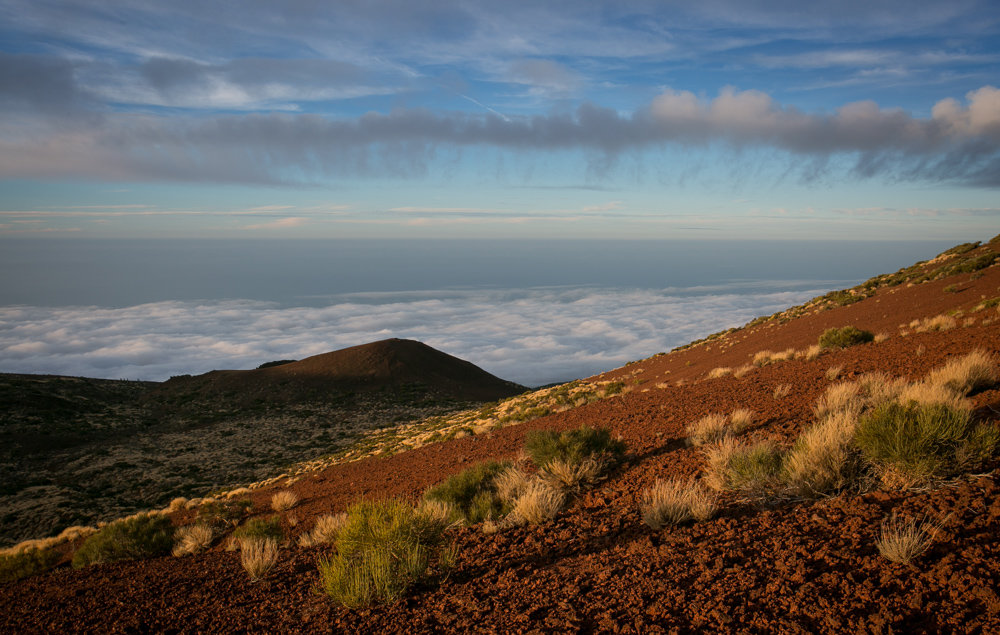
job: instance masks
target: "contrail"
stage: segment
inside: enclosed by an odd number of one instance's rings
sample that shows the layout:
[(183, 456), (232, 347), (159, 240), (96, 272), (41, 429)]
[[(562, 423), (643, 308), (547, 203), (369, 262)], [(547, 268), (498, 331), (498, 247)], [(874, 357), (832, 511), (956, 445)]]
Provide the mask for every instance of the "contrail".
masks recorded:
[(506, 122), (511, 122), (511, 119), (502, 113), (490, 107), (471, 97), (467, 96), (463, 94), (459, 94), (460, 97), (464, 98), (473, 103), (481, 107), (502, 118)]

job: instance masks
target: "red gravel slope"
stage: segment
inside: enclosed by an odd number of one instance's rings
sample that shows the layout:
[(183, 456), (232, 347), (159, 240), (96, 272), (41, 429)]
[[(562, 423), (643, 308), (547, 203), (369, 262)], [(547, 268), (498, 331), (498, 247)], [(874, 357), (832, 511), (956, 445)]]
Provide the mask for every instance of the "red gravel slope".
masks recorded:
[[(967, 273), (919, 285), (884, 288), (862, 302), (781, 322), (773, 320), (708, 343), (626, 366), (604, 375), (632, 385), (632, 392), (525, 423), (402, 453), (338, 466), (307, 476), (290, 487), (301, 496), (293, 536), (311, 526), (315, 516), (341, 510), (361, 496), (401, 496), (415, 500), (426, 487), (479, 460), (516, 456), (529, 429), (608, 425), (627, 442), (631, 454), (624, 467), (549, 523), (488, 536), (471, 528), (460, 531), (458, 566), (444, 583), (418, 587), (397, 604), (347, 611), (316, 592), (317, 562), (324, 549), (283, 548), (277, 570), (262, 583), (250, 584), (236, 554), (216, 550), (203, 555), (96, 566), (77, 571), (63, 567), (48, 574), (0, 586), (0, 628), (6, 632), (581, 632), (1000, 633), (1000, 463), (983, 473), (925, 490), (844, 495), (812, 502), (787, 500), (761, 507), (727, 496), (717, 518), (691, 526), (653, 531), (640, 521), (639, 493), (659, 477), (695, 475), (705, 466), (701, 452), (684, 444), (684, 426), (705, 414), (749, 407), (756, 414), (750, 438), (770, 437), (784, 443), (814, 419), (810, 407), (829, 384), (827, 369), (840, 366), (843, 379), (875, 370), (916, 380), (944, 361), (977, 349), (1000, 355), (997, 308), (971, 312), (981, 300), (1000, 296), (1000, 264), (974, 278)], [(881, 520), (893, 511), (948, 519), (930, 550), (909, 565), (894, 564), (879, 556), (874, 544)], [(705, 378), (711, 368), (742, 366), (759, 350), (805, 349), (828, 327), (850, 324), (889, 336), (884, 341), (764, 366), (741, 377)], [(915, 333), (905, 324), (955, 309), (965, 312), (951, 331)], [(1000, 425), (1000, 387), (995, 386), (972, 396), (979, 417)], [(264, 514), (271, 490), (254, 494), (255, 508)], [(788, 396), (775, 398), (775, 387), (790, 385)]]

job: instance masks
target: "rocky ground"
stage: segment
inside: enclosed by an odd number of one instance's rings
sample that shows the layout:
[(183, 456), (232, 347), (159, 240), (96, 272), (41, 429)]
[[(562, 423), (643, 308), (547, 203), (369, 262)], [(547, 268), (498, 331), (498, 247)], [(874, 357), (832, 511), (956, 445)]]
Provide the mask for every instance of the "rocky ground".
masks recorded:
[[(623, 392), (519, 423), (514, 421), (473, 434), (400, 452), (331, 465), (249, 492), (255, 514), (269, 514), (269, 498), (276, 489), (292, 489), (302, 501), (281, 517), (290, 538), (274, 571), (260, 583), (249, 582), (237, 555), (218, 546), (202, 555), (158, 558), (73, 569), (63, 565), (46, 574), (0, 586), (0, 630), (11, 632), (595, 632), (1000, 633), (1000, 464), (994, 461), (980, 472), (918, 490), (848, 493), (812, 501), (783, 496), (759, 502), (725, 494), (719, 515), (705, 522), (653, 531), (641, 521), (638, 502), (642, 491), (659, 478), (694, 476), (705, 467), (703, 452), (685, 443), (687, 424), (709, 413), (748, 407), (755, 414), (748, 438), (770, 438), (785, 446), (815, 418), (811, 407), (830, 384), (876, 370), (915, 381), (948, 360), (979, 348), (1000, 357), (1000, 323), (996, 305), (976, 310), (981, 303), (1000, 296), (1000, 264), (972, 272), (947, 272), (941, 279), (859, 290), (861, 301), (839, 298), (792, 311), (669, 354), (655, 356), (589, 380), (626, 386)], [(480, 460), (516, 457), (529, 429), (578, 427), (581, 423), (609, 427), (629, 445), (628, 459), (603, 484), (585, 493), (549, 523), (488, 535), (475, 526), (458, 530), (458, 562), (448, 578), (425, 583), (394, 604), (348, 611), (318, 592), (317, 561), (328, 548), (299, 548), (294, 541), (319, 515), (341, 511), (360, 497), (399, 496), (415, 502), (426, 488)], [(939, 519), (943, 524), (928, 552), (906, 565), (888, 562), (874, 546), (883, 520), (892, 513)], [(853, 325), (881, 334), (877, 342), (780, 361), (709, 379), (714, 368), (743, 368), (761, 351), (807, 350), (826, 328)], [(977, 418), (1000, 426), (1000, 385), (971, 395)], [(924, 330), (912, 321), (951, 313), (956, 325), (948, 330)], [(176, 525), (191, 522), (192, 511), (173, 514)], [(924, 264), (921, 271), (934, 271), (952, 260)], [(994, 252), (985, 246), (971, 255)]]

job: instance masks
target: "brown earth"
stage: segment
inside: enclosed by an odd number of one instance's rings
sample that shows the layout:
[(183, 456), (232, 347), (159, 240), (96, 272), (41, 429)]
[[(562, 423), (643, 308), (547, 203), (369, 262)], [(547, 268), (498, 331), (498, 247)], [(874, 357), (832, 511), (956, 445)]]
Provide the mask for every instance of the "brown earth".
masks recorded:
[(151, 402), (162, 401), (168, 395), (195, 392), (201, 398), (214, 394), (225, 395), (226, 400), (259, 400), (293, 402), (325, 392), (333, 395), (362, 391), (367, 392), (389, 388), (407, 388), (461, 401), (492, 401), (518, 394), (526, 390), (523, 386), (498, 378), (469, 362), (444, 353), (418, 341), (392, 338), (314, 356), (301, 360), (250, 370), (216, 370), (202, 375), (173, 377), (147, 396)]
[[(831, 382), (826, 371), (839, 366), (841, 380), (875, 370), (916, 380), (947, 360), (978, 348), (998, 356), (1000, 343), (996, 308), (972, 312), (979, 301), (1000, 296), (1000, 266), (991, 266), (977, 278), (966, 273), (916, 285), (883, 288), (861, 302), (782, 321), (773, 319), (687, 349), (628, 365), (602, 377), (627, 382), (631, 392), (523, 423), (386, 457), (338, 465), (307, 476), (290, 485), (303, 501), (282, 517), (292, 538), (310, 528), (317, 515), (340, 511), (360, 497), (399, 496), (415, 501), (425, 488), (480, 460), (516, 456), (529, 429), (608, 425), (628, 443), (630, 457), (608, 480), (580, 497), (551, 523), (486, 536), (474, 526), (458, 532), (459, 559), (448, 579), (418, 586), (397, 604), (347, 611), (319, 593), (316, 563), (326, 548), (300, 549), (291, 540), (275, 570), (261, 583), (249, 583), (236, 554), (216, 548), (202, 555), (100, 565), (75, 571), (65, 565), (47, 574), (0, 586), (0, 629), (9, 632), (493, 632), (1000, 633), (1000, 464), (994, 462), (985, 472), (922, 490), (874, 492), (807, 501), (786, 498), (765, 505), (727, 496), (716, 519), (655, 532), (640, 521), (639, 494), (658, 478), (695, 475), (705, 466), (701, 452), (684, 444), (685, 425), (709, 413), (749, 407), (756, 414), (750, 438), (769, 437), (786, 444), (814, 418), (810, 407)], [(879, 555), (874, 543), (882, 521), (891, 512), (947, 519), (930, 550), (908, 565), (893, 564)], [(747, 365), (758, 350), (806, 349), (828, 327), (851, 325), (888, 335), (886, 340), (759, 367), (740, 377), (706, 378), (711, 368)], [(916, 333), (908, 323), (956, 309), (964, 312), (953, 330)], [(977, 416), (996, 425), (1000, 419), (1000, 389), (996, 386), (973, 395)], [(256, 513), (267, 514), (271, 489), (252, 493)], [(775, 398), (775, 387), (790, 384), (788, 396)], [(191, 511), (175, 515), (176, 524), (190, 522)]]

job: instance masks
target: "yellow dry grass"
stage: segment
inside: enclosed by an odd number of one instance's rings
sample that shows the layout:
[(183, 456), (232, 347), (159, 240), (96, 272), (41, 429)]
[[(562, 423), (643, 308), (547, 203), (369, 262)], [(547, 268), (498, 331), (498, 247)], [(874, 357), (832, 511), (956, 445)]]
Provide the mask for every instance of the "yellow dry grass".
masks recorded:
[(643, 520), (650, 527), (657, 530), (668, 524), (676, 525), (691, 520), (706, 520), (712, 517), (717, 509), (717, 495), (706, 488), (699, 482), (692, 479), (688, 481), (672, 480), (659, 480), (651, 487), (643, 492), (640, 505), (640, 509)]
[(688, 425), (687, 430), (689, 444), (700, 446), (726, 437), (730, 435), (731, 431), (727, 417), (721, 414), (713, 413), (707, 415)]
[(581, 462), (576, 463), (559, 459), (551, 461), (540, 471), (540, 477), (546, 480), (554, 486), (570, 489), (577, 489), (583, 485), (593, 483), (598, 480), (604, 469), (603, 463), (592, 458), (588, 458)]
[(283, 490), (274, 494), (271, 499), (271, 505), (272, 509), (278, 512), (286, 511), (295, 507), (299, 501), (298, 495), (289, 490)]
[(551, 519), (562, 509), (566, 501), (566, 497), (562, 490), (554, 487), (540, 479), (531, 482), (515, 502), (511, 515), (517, 524), (539, 524)]
[(944, 314), (921, 320), (915, 320), (909, 325), (917, 332), (944, 331), (952, 329), (957, 326), (957, 321), (951, 316)]
[(785, 458), (783, 466), (785, 483), (795, 492), (804, 496), (817, 496), (841, 490), (856, 480), (861, 466), (853, 442), (857, 420), (855, 414), (848, 409), (831, 413), (803, 432)]
[(974, 390), (996, 384), (998, 380), (997, 367), (997, 362), (991, 355), (982, 350), (976, 350), (962, 357), (952, 360), (928, 374), (926, 382), (930, 384), (942, 386), (961, 395), (967, 395)]
[(347, 513), (340, 513), (338, 514), (329, 514), (318, 517), (312, 530), (300, 536), (298, 542), (299, 546), (305, 548), (327, 544), (333, 544), (336, 539), (338, 533), (347, 521)]
[(251, 581), (256, 582), (264, 578), (277, 562), (278, 554), (278, 541), (272, 538), (251, 538), (240, 540), (240, 560)]
[(894, 513), (883, 522), (876, 545), (881, 555), (893, 562), (904, 564), (908, 563), (927, 550), (934, 540), (943, 523), (925, 519), (919, 522), (915, 518), (903, 519)]
[(171, 554), (178, 557), (199, 553), (207, 549), (211, 544), (214, 538), (214, 533), (210, 527), (201, 524), (186, 526), (179, 528), (175, 535), (175, 543)]

